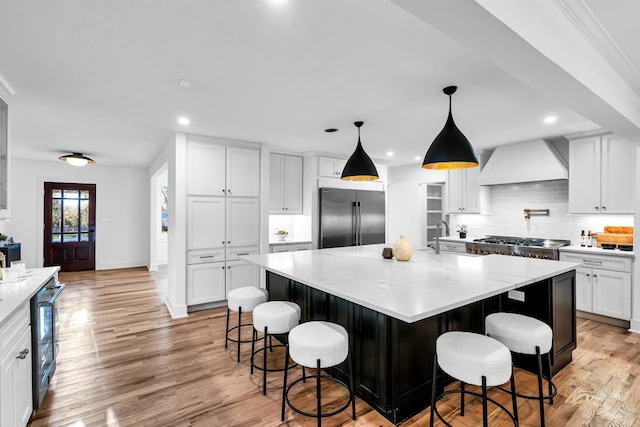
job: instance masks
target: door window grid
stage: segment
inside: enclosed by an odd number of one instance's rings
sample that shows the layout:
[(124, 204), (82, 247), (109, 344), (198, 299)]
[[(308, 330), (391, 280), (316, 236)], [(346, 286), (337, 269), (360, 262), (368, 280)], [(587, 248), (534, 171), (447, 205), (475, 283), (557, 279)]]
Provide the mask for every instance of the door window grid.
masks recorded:
[(86, 190), (70, 190), (52, 189), (52, 229), (51, 238), (53, 243), (84, 242), (89, 241), (89, 199), (90, 193)]

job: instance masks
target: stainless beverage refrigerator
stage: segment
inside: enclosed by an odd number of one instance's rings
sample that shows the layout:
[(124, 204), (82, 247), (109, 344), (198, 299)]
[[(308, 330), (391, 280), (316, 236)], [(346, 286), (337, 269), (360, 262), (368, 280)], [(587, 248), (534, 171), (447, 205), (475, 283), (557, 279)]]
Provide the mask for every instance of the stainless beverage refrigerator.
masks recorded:
[(320, 188), (319, 193), (320, 201), (319, 205), (320, 219), (319, 224), (320, 228), (319, 247), (324, 248), (365, 245), (379, 243), (385, 243), (385, 191), (373, 191), (327, 188)]

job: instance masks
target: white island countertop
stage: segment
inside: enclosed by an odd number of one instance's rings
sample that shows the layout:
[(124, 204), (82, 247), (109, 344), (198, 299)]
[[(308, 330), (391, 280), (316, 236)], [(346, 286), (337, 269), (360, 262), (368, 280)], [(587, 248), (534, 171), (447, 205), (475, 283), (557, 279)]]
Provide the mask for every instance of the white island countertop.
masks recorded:
[(0, 280), (0, 326), (15, 312), (26, 303), (29, 303), (30, 299), (35, 295), (50, 278), (55, 276), (60, 268), (58, 267), (44, 267), (46, 268), (27, 269), (26, 276), (23, 280), (7, 283)]
[(574, 263), (498, 255), (468, 256), (462, 254), (442, 253), (437, 255), (431, 251), (415, 251), (410, 261), (387, 260), (381, 257), (382, 248), (389, 245), (372, 245), (304, 251), (241, 256), (245, 260), (263, 267), (267, 270), (338, 297), (409, 323), (418, 321), (429, 317), (573, 270), (580, 264)]

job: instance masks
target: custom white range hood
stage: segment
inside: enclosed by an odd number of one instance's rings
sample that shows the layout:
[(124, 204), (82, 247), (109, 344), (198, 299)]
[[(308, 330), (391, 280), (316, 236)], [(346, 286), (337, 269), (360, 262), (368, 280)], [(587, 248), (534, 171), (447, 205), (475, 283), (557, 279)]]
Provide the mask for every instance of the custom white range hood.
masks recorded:
[(506, 145), (497, 147), (480, 173), (478, 180), (479, 185), (490, 185), (550, 180), (568, 179), (568, 169), (566, 163), (551, 144), (544, 139), (530, 141)]

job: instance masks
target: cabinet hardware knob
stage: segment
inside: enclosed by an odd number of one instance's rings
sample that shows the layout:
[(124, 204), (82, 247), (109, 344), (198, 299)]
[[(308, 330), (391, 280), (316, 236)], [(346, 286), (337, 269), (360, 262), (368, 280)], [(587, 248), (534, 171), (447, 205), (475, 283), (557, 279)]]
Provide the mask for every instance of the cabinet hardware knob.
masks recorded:
[(602, 209), (603, 211), (606, 210), (606, 206), (602, 206)]
[(227, 191), (224, 189), (222, 189), (223, 193)]
[(232, 242), (228, 241), (227, 240), (227, 244), (230, 244)]
[(594, 209), (599, 210), (599, 207), (597, 206), (594, 207), (596, 208)]
[(225, 241), (220, 242), (224, 245), (225, 243)]
[(587, 272), (586, 277), (590, 277), (590, 273), (589, 275)]
[(595, 273), (593, 276), (594, 278), (597, 277), (598, 277)]

